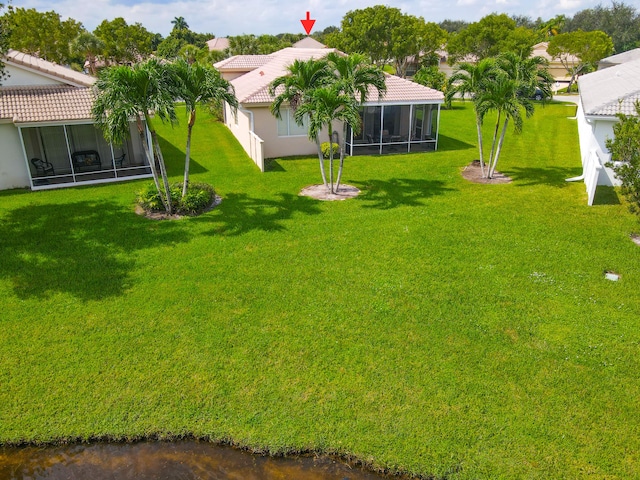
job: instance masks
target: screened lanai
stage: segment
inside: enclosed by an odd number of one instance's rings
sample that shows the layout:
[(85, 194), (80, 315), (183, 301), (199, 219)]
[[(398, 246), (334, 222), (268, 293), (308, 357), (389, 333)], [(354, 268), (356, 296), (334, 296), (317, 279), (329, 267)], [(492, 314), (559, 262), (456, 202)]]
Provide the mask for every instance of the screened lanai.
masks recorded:
[(428, 103), (429, 104), (388, 104), (364, 106), (360, 109), (361, 123), (361, 130), (356, 133), (351, 128), (347, 128), (346, 145), (347, 153), (351, 155), (364, 155), (394, 153), (428, 151), (437, 149), (438, 131), (440, 104)]

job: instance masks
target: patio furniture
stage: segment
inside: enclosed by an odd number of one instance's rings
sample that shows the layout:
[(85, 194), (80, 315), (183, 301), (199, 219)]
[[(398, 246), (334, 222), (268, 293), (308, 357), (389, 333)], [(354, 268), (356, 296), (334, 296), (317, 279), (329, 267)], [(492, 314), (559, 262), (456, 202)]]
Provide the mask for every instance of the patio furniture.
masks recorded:
[(43, 160), (39, 158), (31, 158), (31, 163), (36, 169), (36, 175), (39, 176), (55, 175), (54, 167), (47, 159)]
[(77, 151), (72, 154), (72, 160), (75, 172), (79, 172), (97, 170), (101, 170), (102, 168), (100, 157), (97, 151), (93, 150), (88, 150), (84, 151)]
[(114, 161), (116, 167), (118, 168), (122, 168), (124, 161), (125, 161), (126, 153), (124, 153), (120, 156), (115, 158)]

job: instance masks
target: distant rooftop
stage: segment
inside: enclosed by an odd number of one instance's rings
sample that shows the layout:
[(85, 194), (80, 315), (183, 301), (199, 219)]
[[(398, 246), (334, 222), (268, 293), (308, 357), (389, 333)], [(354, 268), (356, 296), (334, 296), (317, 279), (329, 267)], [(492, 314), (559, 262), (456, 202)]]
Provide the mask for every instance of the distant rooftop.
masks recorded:
[(635, 49), (631, 50), (604, 58), (598, 62), (598, 68), (602, 69), (628, 62), (640, 59), (640, 47)]
[(222, 38), (215, 38), (210, 40), (206, 42), (208, 47), (210, 51), (223, 51), (228, 48), (229, 48), (229, 39), (224, 37), (220, 37)]
[(312, 48), (314, 49), (327, 48), (325, 45), (311, 37), (307, 36), (292, 45), (295, 48)]

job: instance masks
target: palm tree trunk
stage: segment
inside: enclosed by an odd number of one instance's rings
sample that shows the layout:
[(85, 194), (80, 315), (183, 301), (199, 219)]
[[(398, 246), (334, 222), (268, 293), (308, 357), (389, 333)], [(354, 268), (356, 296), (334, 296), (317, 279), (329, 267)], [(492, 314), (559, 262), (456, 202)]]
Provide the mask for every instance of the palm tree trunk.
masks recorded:
[(507, 128), (509, 117), (506, 117), (502, 131), (500, 137), (495, 155), (495, 157), (492, 168), (489, 174), (489, 178), (492, 178), (495, 172), (495, 170), (499, 157), (503, 142)]
[(479, 153), (479, 157), (481, 169), (481, 174), (484, 179), (485, 175), (485, 169), (483, 149), (482, 123), (478, 114), (476, 114), (477, 133), (478, 137)]
[(318, 151), (318, 155), (320, 164), (320, 168), (323, 181), (325, 188), (328, 188), (325, 171), (324, 164), (324, 158), (320, 142), (318, 137), (316, 137), (316, 142)]
[[(337, 193), (339, 190), (340, 183), (343, 170), (344, 160), (345, 150), (344, 152), (345, 143), (340, 143), (340, 139), (338, 133), (334, 132), (337, 138), (336, 142), (340, 147), (340, 160), (339, 169), (337, 177), (335, 189)], [(343, 123), (343, 138), (347, 139), (346, 138), (346, 123)], [(332, 141), (333, 143), (333, 138)]]
[(167, 204), (160, 185), (159, 180), (158, 173), (155, 164), (155, 159), (151, 154), (149, 150), (147, 139), (145, 138), (144, 131), (144, 127), (140, 118), (138, 116), (137, 121), (138, 131), (145, 155), (150, 166), (152, 173), (153, 180), (162, 202), (167, 211)]
[(329, 134), (330, 145), (329, 154), (329, 191), (332, 195), (334, 193), (333, 180), (333, 148), (332, 144), (333, 136), (332, 126), (330, 122), (328, 126)]
[(493, 166), (494, 160), (494, 156), (496, 145), (496, 141), (498, 136), (499, 126), (501, 118), (501, 111), (498, 111), (497, 119), (494, 131), (488, 166), (488, 174), (487, 178), (491, 178), (492, 172), (494, 170)]
[(186, 148), (186, 153), (184, 175), (182, 194), (182, 198), (184, 199), (187, 193), (188, 189), (189, 178), (190, 160), (190, 149), (192, 130), (196, 117), (196, 112), (194, 109), (190, 114), (188, 126), (188, 130)]
[(160, 172), (163, 182), (166, 199), (166, 203), (165, 207), (168, 214), (172, 214), (172, 208), (171, 197), (166, 168), (162, 153), (159, 144), (155, 130), (152, 130), (151, 133), (153, 141), (154, 149), (157, 155)]

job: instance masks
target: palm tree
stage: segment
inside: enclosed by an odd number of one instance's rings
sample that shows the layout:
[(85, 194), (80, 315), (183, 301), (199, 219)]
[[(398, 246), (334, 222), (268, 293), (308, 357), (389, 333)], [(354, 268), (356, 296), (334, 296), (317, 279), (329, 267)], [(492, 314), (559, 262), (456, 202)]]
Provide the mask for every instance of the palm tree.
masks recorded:
[[(534, 113), (533, 103), (527, 98), (522, 97), (519, 93), (521, 89), (521, 83), (504, 74), (497, 76), (493, 81), (487, 82), (475, 100), (475, 106), (479, 116), (483, 118), (490, 110), (497, 113), (487, 177), (493, 178), (500, 155), (509, 120), (513, 121), (515, 133), (522, 131), (523, 121), (521, 110), (525, 111), (527, 118)], [(504, 118), (501, 132), (496, 148), (496, 141), (503, 116)]]
[[(297, 108), (294, 115), (297, 122), (301, 124), (304, 118), (308, 118), (309, 124), (308, 137), (319, 145), (320, 132), (326, 127), (328, 131), (329, 142), (332, 142), (334, 137), (333, 122), (337, 120), (350, 125), (354, 131), (359, 131), (361, 118), (359, 111), (359, 104), (352, 96), (342, 91), (338, 84), (334, 83), (333, 85), (322, 86), (314, 89), (307, 96), (304, 103)], [(339, 186), (337, 181), (335, 190), (333, 182), (333, 148), (329, 148), (329, 192), (334, 194)]]
[(462, 97), (469, 96), (474, 100), (479, 154), (482, 176), (485, 177), (482, 131), (483, 117), (475, 104), (476, 99), (486, 86), (491, 83), (498, 73), (498, 69), (495, 59), (491, 58), (486, 58), (481, 60), (476, 64), (465, 62), (459, 64), (449, 80), (445, 100), (449, 106), (453, 98), (457, 95)]
[[(380, 68), (370, 64), (364, 55), (356, 53), (347, 56), (341, 55), (335, 52), (332, 52), (326, 57), (330, 67), (336, 76), (337, 88), (342, 92), (351, 97), (360, 105), (365, 102), (371, 88), (376, 91), (380, 100), (386, 91), (385, 75)], [(347, 122), (343, 122), (343, 142), (337, 141), (340, 145), (340, 165), (336, 185), (336, 190), (338, 190), (343, 170), (345, 151), (345, 140), (347, 128)]]
[(184, 59), (179, 59), (172, 66), (176, 80), (176, 96), (182, 99), (185, 103), (187, 114), (189, 118), (188, 123), (184, 177), (182, 193), (182, 199), (186, 196), (188, 188), (190, 161), (190, 151), (192, 132), (196, 119), (197, 105), (223, 101), (230, 105), (234, 110), (238, 108), (238, 102), (232, 85), (220, 76), (218, 72), (212, 68), (198, 63), (190, 63)]
[(95, 76), (97, 72), (96, 65), (97, 56), (103, 52), (104, 48), (104, 44), (98, 37), (87, 31), (82, 31), (72, 43), (71, 48), (73, 52), (82, 56), (89, 62), (89, 71), (91, 75)]
[[(296, 119), (295, 114), (298, 108), (303, 105), (312, 91), (317, 88), (328, 85), (334, 78), (326, 60), (310, 59), (306, 61), (296, 60), (288, 67), (288, 74), (277, 78), (270, 84), (269, 94), (276, 97), (270, 107), (271, 112), (276, 118), (281, 119), (281, 110), (284, 103), (288, 104)], [(313, 138), (317, 145), (320, 167), (323, 183), (327, 185), (324, 163), (324, 158), (318, 138)], [(300, 116), (299, 125), (303, 124), (304, 118)]]
[[(130, 135), (129, 124), (131, 119), (135, 119), (143, 148), (153, 174), (153, 179), (167, 213), (172, 213), (171, 201), (166, 169), (156, 132), (151, 121), (150, 112), (154, 112), (161, 120), (175, 122), (176, 118), (174, 104), (175, 81), (171, 72), (156, 60), (152, 59), (132, 67), (124, 66), (115, 66), (102, 71), (95, 85), (96, 97), (92, 111), (96, 123), (101, 129), (107, 141), (121, 143)], [(145, 124), (151, 135), (154, 152), (152, 156), (145, 138)], [(163, 188), (161, 188), (156, 167), (157, 162), (163, 182)]]
[(548, 70), (549, 62), (543, 57), (539, 56), (523, 58), (517, 54), (512, 52), (505, 52), (498, 57), (497, 61), (499, 68), (505, 72), (511, 78), (515, 80), (520, 84), (518, 92), (519, 96), (526, 98), (532, 98), (537, 90), (541, 90), (543, 99), (549, 98), (552, 93), (551, 86), (555, 80)]
[(190, 27), (189, 26), (184, 18), (185, 17), (180, 16), (178, 17), (174, 17), (174, 18), (171, 22), (172, 25), (173, 23), (173, 29), (171, 30), (178, 31), (186, 30)]

